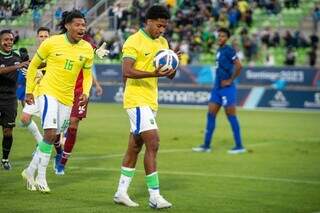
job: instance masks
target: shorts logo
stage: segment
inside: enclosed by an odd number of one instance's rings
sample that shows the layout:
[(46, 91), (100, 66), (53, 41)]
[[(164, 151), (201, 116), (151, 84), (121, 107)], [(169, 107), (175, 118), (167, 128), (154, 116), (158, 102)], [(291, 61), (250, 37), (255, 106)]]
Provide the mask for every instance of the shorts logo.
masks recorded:
[(56, 125), (57, 121), (54, 117), (53, 122), (54, 125), (55, 123)]
[(150, 122), (153, 126), (155, 122), (154, 123), (154, 119), (150, 119)]
[(223, 106), (227, 105), (227, 97), (226, 96), (222, 96), (222, 104)]

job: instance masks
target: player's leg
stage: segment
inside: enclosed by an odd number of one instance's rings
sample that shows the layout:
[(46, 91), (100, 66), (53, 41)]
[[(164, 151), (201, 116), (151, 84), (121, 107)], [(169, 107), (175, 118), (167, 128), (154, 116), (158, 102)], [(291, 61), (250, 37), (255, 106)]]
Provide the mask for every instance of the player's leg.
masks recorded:
[[(27, 113), (23, 112), (20, 118), (20, 121), (22, 126), (27, 128), (29, 132), (33, 135), (37, 143), (43, 140), (43, 137), (39, 130), (37, 125), (32, 119), (32, 115)], [(26, 106), (28, 106), (27, 104)]]
[(76, 141), (78, 127), (80, 119), (76, 117), (71, 117), (70, 120), (70, 124), (67, 131), (66, 136), (65, 145), (64, 143), (64, 148), (61, 159), (56, 169), (57, 169), (56, 174), (60, 174), (64, 173), (65, 166), (67, 162), (69, 157), (71, 154)]
[(26, 104), (24, 108), (23, 109), (22, 114), (20, 118), (21, 125), (25, 127), (27, 127), (28, 131), (33, 135), (36, 140), (37, 144), (38, 143), (43, 140), (43, 137), (39, 130), (37, 125), (32, 119), (32, 115), (35, 115), (40, 117), (40, 113), (39, 108), (38, 101), (39, 100), (35, 99), (35, 103), (31, 105)]
[(208, 108), (207, 116), (205, 133), (204, 138), (204, 143), (198, 147), (194, 147), (192, 150), (196, 152), (210, 152), (211, 150), (211, 143), (216, 124), (216, 116), (218, 113), (220, 109), (222, 102), (221, 98), (219, 94), (219, 90), (214, 88), (211, 92), (211, 96), (209, 101)]
[(149, 207), (160, 209), (165, 208), (170, 208), (172, 205), (160, 195), (160, 190), (159, 179), (156, 162), (160, 139), (159, 140), (158, 127), (155, 118), (155, 113), (148, 107), (140, 107), (141, 113), (141, 118), (140, 127), (141, 137), (145, 145), (144, 165), (146, 176), (145, 178), (150, 196), (149, 199)]
[(70, 124), (67, 130), (66, 135), (66, 141), (65, 141), (63, 154), (57, 169), (58, 173), (62, 173), (64, 170), (69, 157), (71, 154), (76, 141), (77, 133), (80, 120), (84, 118), (86, 118), (87, 110), (88, 105), (87, 104), (83, 106), (79, 106), (79, 96), (82, 94), (75, 94), (75, 97), (73, 106), (71, 112), (70, 120)]
[(3, 154), (2, 157), (1, 164), (4, 170), (11, 170), (11, 165), (9, 161), (9, 156), (11, 149), (13, 140), (12, 133), (13, 132), (13, 128), (3, 127), (2, 130), (3, 134), (2, 147)]
[(13, 139), (12, 132), (13, 134), (13, 129), (15, 126), (15, 121), (17, 113), (17, 103), (16, 101), (12, 103), (5, 106), (2, 106), (0, 110), (1, 114), (0, 124), (2, 125), (3, 138), (2, 142), (2, 146), (3, 154), (1, 162), (2, 167), (6, 170), (10, 170), (11, 169), (11, 165), (9, 161), (9, 155), (11, 150), (12, 142), (13, 144)]
[(242, 153), (246, 151), (243, 146), (242, 143), (240, 130), (240, 126), (236, 113), (236, 90), (235, 86), (231, 86), (226, 88), (222, 91), (224, 101), (223, 106), (224, 106), (226, 115), (230, 124), (232, 130), (235, 143), (235, 147), (232, 149), (228, 151), (228, 153), (233, 154)]
[[(46, 169), (49, 163), (50, 158), (52, 150), (53, 143), (55, 142), (58, 126), (58, 114), (59, 110), (58, 105), (58, 101), (54, 98), (50, 96), (43, 95), (38, 97), (40, 112), (44, 133), (43, 140), (38, 143), (38, 147), (34, 155), (32, 160), (27, 169), (23, 171), (22, 175), (27, 181), (27, 185), (32, 183), (33, 176), (35, 172), (33, 168), (38, 168), (38, 174), (35, 181), (35, 185), (39, 191), (44, 192), (51, 192), (47, 184), (46, 177)], [(25, 172), (26, 178), (24, 175)]]
[(130, 132), (129, 138), (128, 147), (122, 162), (121, 173), (119, 180), (118, 188), (116, 194), (115, 192), (114, 201), (115, 202), (119, 204), (123, 204), (130, 207), (134, 207), (139, 206), (138, 204), (132, 201), (129, 197), (127, 192), (135, 172), (135, 168), (138, 157), (138, 155), (142, 148), (143, 144), (143, 142), (140, 136), (141, 135), (135, 135), (131, 133)]

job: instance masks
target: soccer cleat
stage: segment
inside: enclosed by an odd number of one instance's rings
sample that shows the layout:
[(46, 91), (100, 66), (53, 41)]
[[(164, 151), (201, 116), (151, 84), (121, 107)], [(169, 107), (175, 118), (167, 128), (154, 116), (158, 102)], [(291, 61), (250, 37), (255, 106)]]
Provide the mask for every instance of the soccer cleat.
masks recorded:
[(54, 171), (57, 171), (59, 165), (62, 157), (62, 154), (56, 154), (55, 158), (54, 156), (53, 167)]
[(35, 184), (34, 177), (28, 174), (27, 170), (25, 169), (24, 169), (21, 174), (24, 180), (26, 180), (26, 184), (27, 190), (31, 191), (35, 191), (37, 190)]
[(228, 151), (229, 154), (236, 154), (245, 153), (247, 150), (245, 148), (241, 147), (240, 148), (234, 147), (233, 149), (229, 150)]
[(150, 197), (149, 201), (149, 205), (151, 208), (158, 209), (168, 208), (172, 207), (172, 204), (170, 203), (166, 200), (160, 195), (156, 195), (158, 196), (154, 196)]
[(3, 168), (3, 169), (8, 171), (12, 169), (10, 168), (12, 168), (10, 163), (9, 160), (10, 159), (3, 159), (1, 160), (1, 164)]
[(64, 171), (64, 165), (63, 165), (59, 163), (55, 170), (55, 174), (61, 176), (65, 174)]
[(211, 149), (207, 147), (203, 146), (205, 145), (199, 145), (201, 146), (192, 148), (192, 151), (197, 152), (211, 152)]
[(35, 185), (37, 189), (38, 190), (43, 193), (49, 193), (51, 191), (49, 187), (48, 186), (47, 181), (45, 179), (39, 180), (41, 179), (36, 178)]
[(138, 207), (139, 205), (140, 204), (136, 203), (130, 199), (127, 193), (116, 193), (113, 200), (114, 200), (114, 202), (118, 204), (122, 204), (129, 207)]

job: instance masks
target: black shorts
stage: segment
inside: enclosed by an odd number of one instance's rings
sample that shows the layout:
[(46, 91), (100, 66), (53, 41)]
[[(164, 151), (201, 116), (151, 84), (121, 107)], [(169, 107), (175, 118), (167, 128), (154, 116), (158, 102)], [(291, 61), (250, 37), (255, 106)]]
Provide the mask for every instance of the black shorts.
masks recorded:
[(8, 105), (1, 105), (0, 103), (0, 125), (4, 127), (5, 128), (11, 128), (15, 127), (15, 121), (17, 114), (17, 102), (16, 100), (12, 102), (7, 104)]

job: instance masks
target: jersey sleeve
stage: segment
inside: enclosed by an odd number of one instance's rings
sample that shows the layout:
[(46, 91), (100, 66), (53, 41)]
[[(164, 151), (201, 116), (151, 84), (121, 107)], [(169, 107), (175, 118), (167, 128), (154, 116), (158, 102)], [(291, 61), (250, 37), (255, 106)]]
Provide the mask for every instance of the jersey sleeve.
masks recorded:
[(51, 45), (51, 39), (49, 38), (42, 42), (36, 53), (30, 63), (28, 69), (26, 77), (26, 93), (33, 93), (36, 83), (34, 80), (35, 80), (37, 70), (42, 61), (48, 57), (50, 51)]
[(238, 60), (237, 54), (234, 48), (230, 48), (228, 52), (228, 59), (229, 57), (232, 62), (234, 62), (237, 58)]
[(83, 93), (87, 95), (87, 97), (89, 97), (90, 91), (92, 84), (92, 70), (94, 55), (93, 50), (90, 46), (90, 55), (88, 59), (85, 63), (83, 67)]
[(122, 59), (127, 58), (131, 58), (135, 60), (138, 56), (137, 42), (135, 41), (134, 37), (129, 37), (126, 41), (123, 46), (122, 51), (123, 54)]

